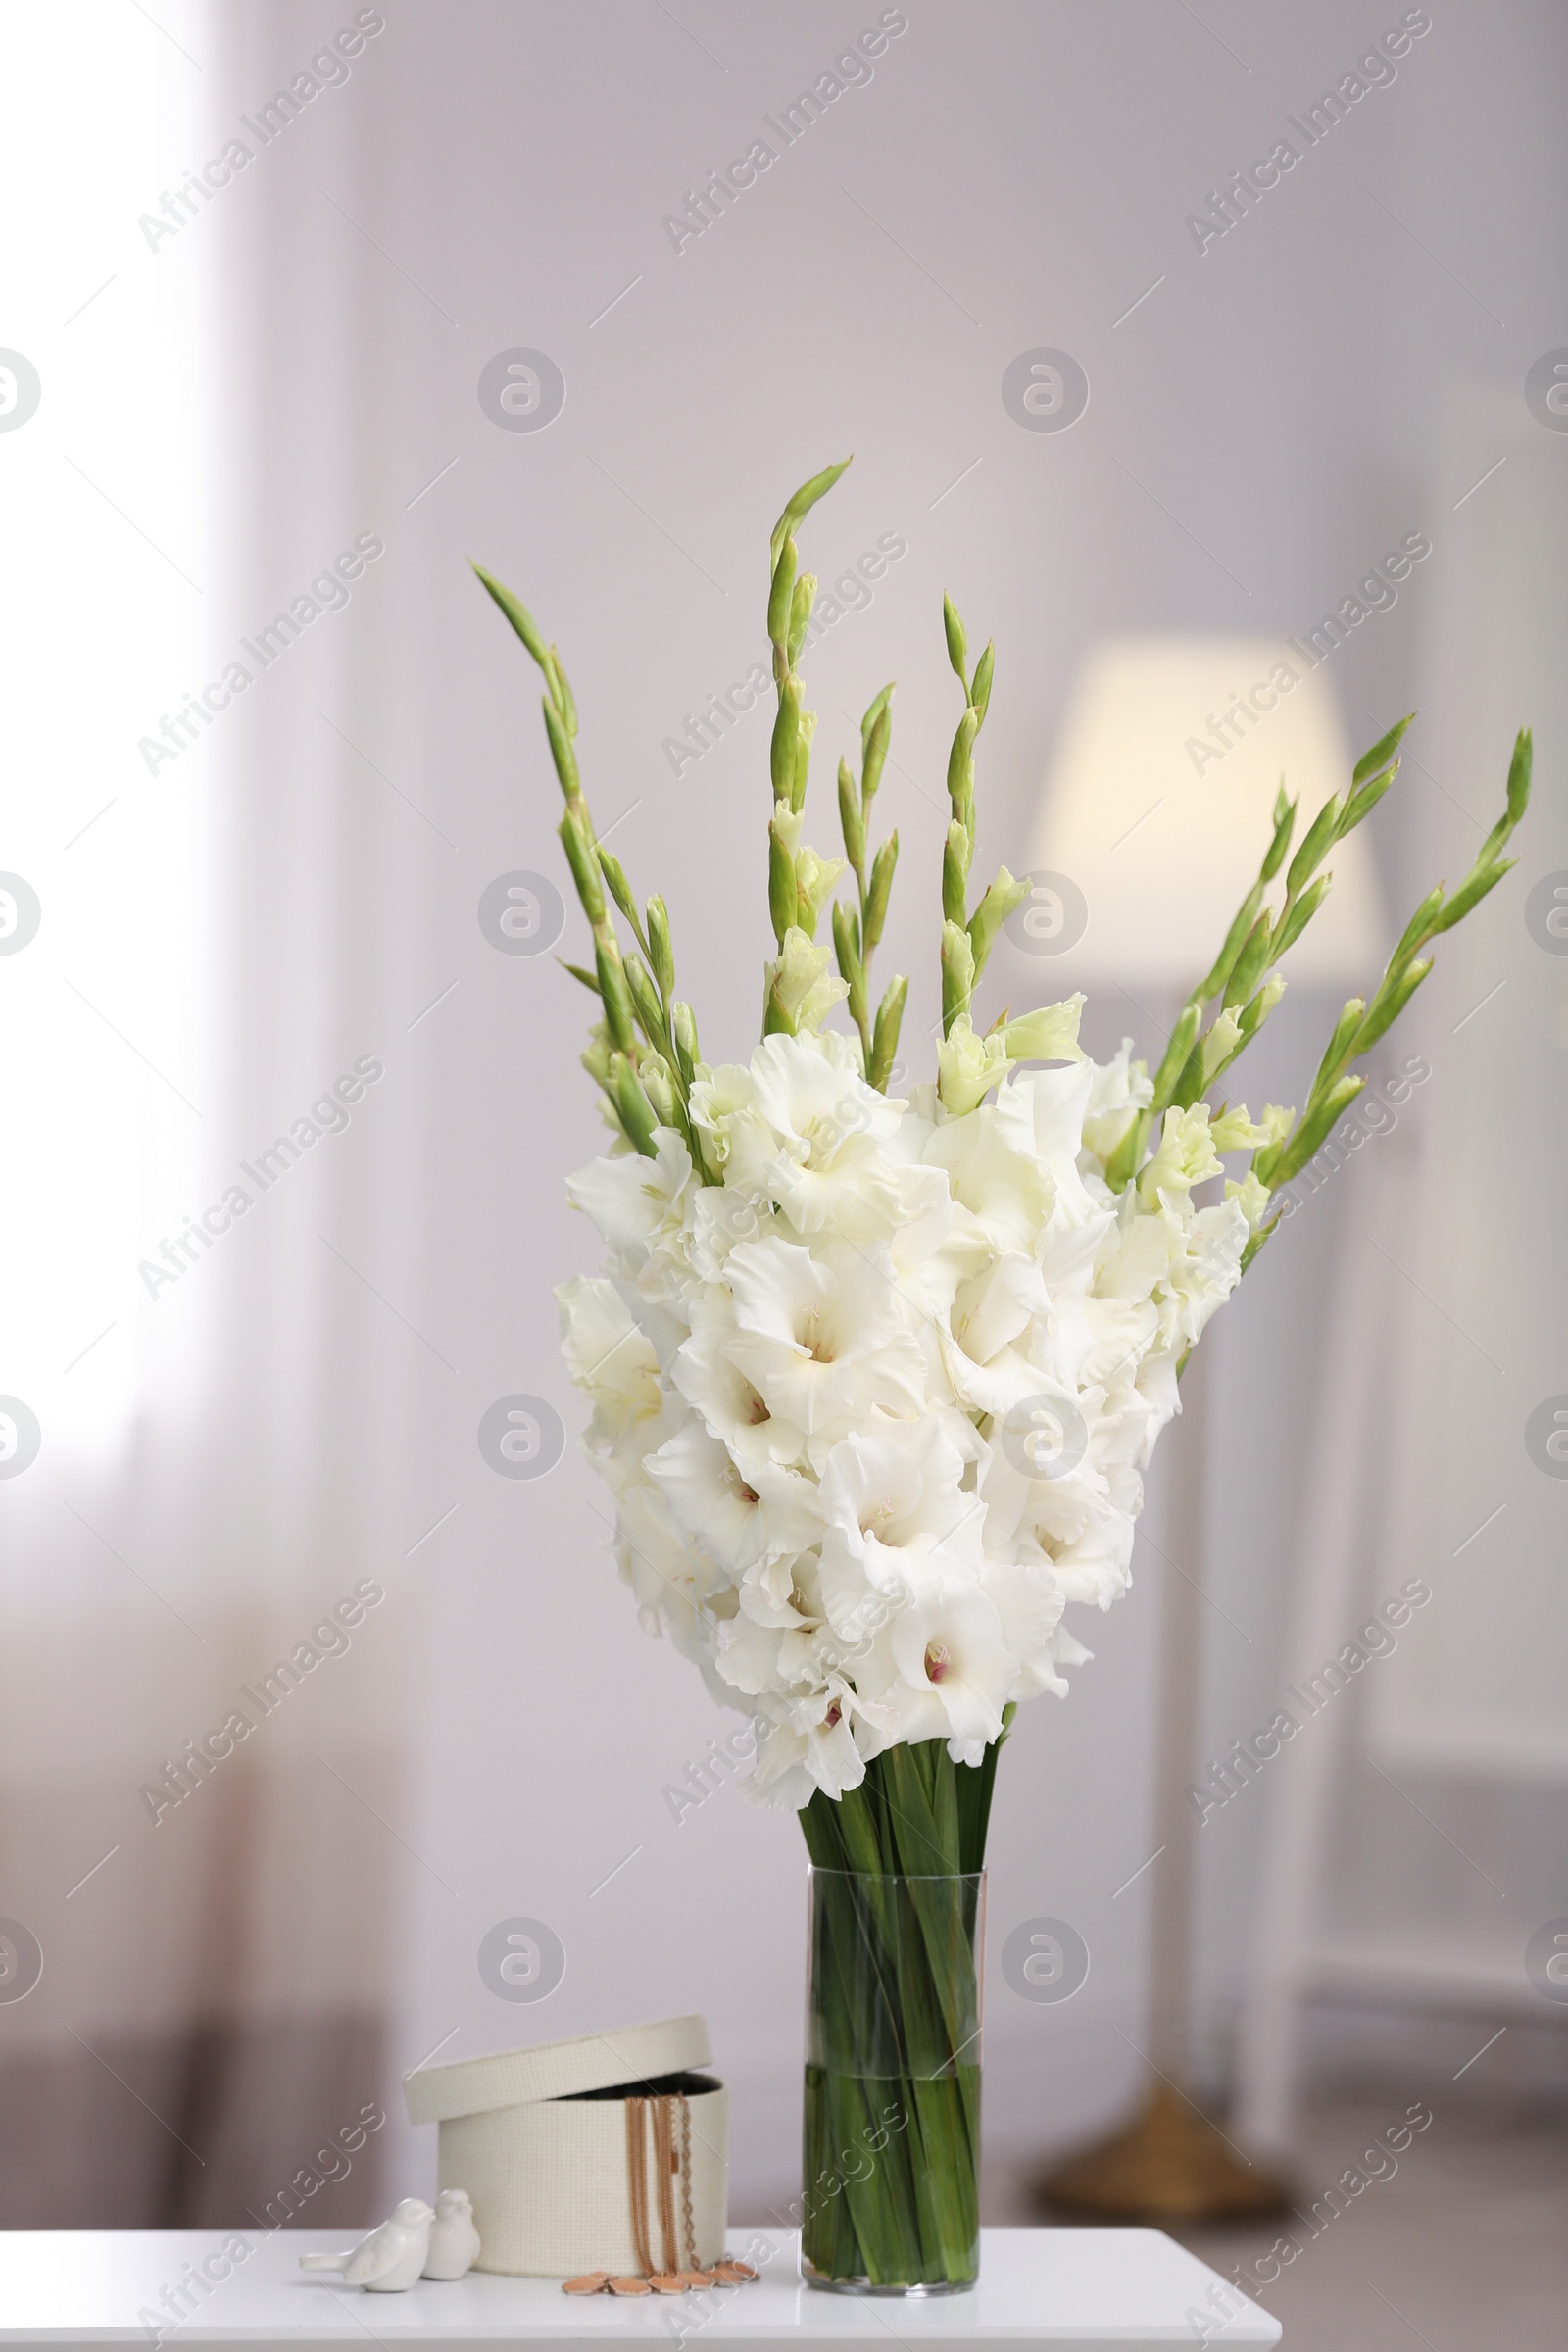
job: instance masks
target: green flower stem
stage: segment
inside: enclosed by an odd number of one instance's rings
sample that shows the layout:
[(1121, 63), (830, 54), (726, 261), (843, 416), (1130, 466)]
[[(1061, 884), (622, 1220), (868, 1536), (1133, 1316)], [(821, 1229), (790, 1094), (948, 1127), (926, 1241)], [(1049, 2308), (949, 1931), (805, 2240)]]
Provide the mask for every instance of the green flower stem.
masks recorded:
[[(1367, 816), (1397, 776), (1398, 750), (1412, 717), (1404, 716), (1356, 762), (1348, 792), (1326, 802), (1289, 863), (1284, 904), (1272, 918), (1262, 905), (1265, 886), (1277, 876), (1290, 851), (1298, 806), (1281, 790), (1274, 807), (1272, 834), (1257, 879), (1237, 912), (1218, 956), (1182, 1007), (1156, 1074), (1151, 1106), (1134, 1117), (1105, 1169), (1112, 1190), (1123, 1190), (1143, 1166), (1152, 1122), (1171, 1106), (1189, 1107), (1201, 1097), (1257, 1033), (1284, 984), (1263, 976), (1299, 937), (1329, 892), (1333, 872), (1318, 870), (1334, 848)], [(1411, 915), (1371, 1000), (1349, 999), (1336, 1024), (1301, 1111), (1284, 1135), (1254, 1150), (1250, 1169), (1267, 1193), (1279, 1190), (1308, 1162), (1366, 1080), (1349, 1069), (1392, 1026), (1433, 967), (1423, 950), (1480, 904), (1516, 862), (1500, 855), (1528, 808), (1533, 768), (1533, 736), (1521, 729), (1512, 752), (1503, 811), (1457, 890), (1436, 885)], [(1253, 1231), (1243, 1255), (1244, 1272), (1277, 1227), (1279, 1217)], [(1234, 1042), (1216, 1036), (1217, 1020), (1236, 1016)], [(1202, 1027), (1204, 1009), (1218, 999), (1221, 1011), (1205, 1033)]]
[[(800, 1817), (813, 1865), (811, 2043), (807, 2072), (805, 2254), (820, 2275), (879, 2283), (962, 2282), (975, 2275), (979, 2117), (977, 1903), (1000, 1739), (976, 1768), (953, 1765), (942, 1740), (893, 1747), (871, 1761), (861, 1786), (833, 1802), (818, 1790)], [(854, 2157), (881, 2134), (886, 2143), (864, 2164)]]
[(874, 1027), (869, 1010), (869, 966), (884, 926), (899, 847), (896, 830), (877, 848), (867, 876), (866, 861), (868, 815), (890, 741), (892, 681), (874, 699), (861, 721), (861, 773), (858, 781), (848, 760), (841, 759), (839, 772), (839, 809), (847, 861), (856, 882), (858, 904), (856, 911), (836, 904), (832, 914), (837, 966), (849, 990), (849, 1007), (860, 1037), (863, 1071), (869, 1083), (884, 1092), (896, 1051), (903, 1006), (903, 984), (896, 980), (883, 1000), (883, 1013), (893, 1004), (890, 1028), (879, 1019)]
[[(804, 687), (796, 667), (816, 589), (814, 574), (799, 571), (798, 526), (850, 464), (847, 460), (815, 475), (790, 499), (771, 534), (767, 622), (778, 702), (768, 757), (774, 805), (769, 828), (768, 903), (779, 958), (792, 929), (813, 941), (823, 903), (842, 869), (800, 843), (799, 819), (804, 808), (816, 715), (804, 708)], [(867, 819), (885, 761), (891, 727), (891, 683), (874, 699), (861, 723), (861, 777), (841, 760), (838, 776), (838, 806), (846, 856), (858, 896), (854, 909), (833, 904), (831, 921), (835, 956), (860, 1041), (862, 1068), (869, 1083), (885, 1091), (896, 1051), (906, 990), (902, 980), (890, 986), (873, 1023), (870, 1012), (869, 964), (883, 928), (898, 849), (896, 832), (879, 847), (867, 870)], [(794, 1030), (794, 1021), (778, 993), (778, 963), (767, 965), (764, 986), (764, 1034)]]
[[(1533, 739), (1529, 730), (1520, 730), (1511, 757), (1504, 809), (1461, 885), (1450, 894), (1441, 883), (1428, 895), (1407, 923), (1369, 1004), (1352, 998), (1340, 1016), (1298, 1121), (1279, 1143), (1261, 1149), (1253, 1154), (1252, 1170), (1271, 1193), (1290, 1181), (1315, 1153), (1340, 1114), (1365, 1081), (1349, 1076), (1349, 1067), (1388, 1031), (1431, 970), (1434, 958), (1422, 954), (1431, 942), (1464, 918), (1518, 862), (1500, 855), (1528, 808), (1533, 770)], [(1357, 765), (1347, 814), (1371, 782), (1382, 783), (1380, 769), (1396, 735), (1381, 742)], [(1274, 1228), (1271, 1224), (1252, 1237), (1250, 1255)]]
[(867, 1082), (882, 1093), (886, 1092), (897, 1054), (902, 1019), (906, 1000), (908, 983), (906, 977), (899, 975), (890, 983), (879, 1007), (873, 1033), (872, 1058), (867, 1071)]
[[(669, 1123), (681, 1134), (704, 1183), (722, 1181), (710, 1166), (689, 1109), (690, 1063), (677, 1050), (672, 1024), (673, 957), (663, 901), (650, 900), (642, 919), (620, 862), (598, 842), (575, 757), (577, 710), (558, 650), (545, 642), (528, 610), (514, 594), (475, 564), (476, 575), (535, 662), (546, 683), (543, 710), (547, 736), (565, 804), (559, 832), (594, 943), (594, 973), (570, 963), (564, 967), (600, 997), (605, 1018), (583, 1058), (634, 1148), (646, 1157), (656, 1154), (655, 1125)], [(625, 960), (605, 897), (605, 887), (632, 930), (643, 959)], [(649, 1051), (647, 1057), (636, 1040), (639, 1028)], [(661, 1099), (657, 1118), (649, 1088)]]
[[(968, 908), (968, 883), (975, 837), (974, 793), (974, 748), (988, 710), (995, 668), (994, 643), (988, 643), (969, 678), (967, 674), (967, 641), (964, 625), (951, 598), (944, 595), (944, 629), (950, 663), (964, 690), (965, 706), (951, 748), (947, 775), (951, 816), (944, 851), (942, 889), (944, 928), (941, 956), (944, 1036), (950, 1035), (956, 1019), (970, 1013), (972, 997), (1002, 925), (1028, 895), (1028, 883), (1015, 881), (1004, 865), (971, 914)], [(958, 951), (951, 935), (956, 930), (966, 935), (967, 956)]]

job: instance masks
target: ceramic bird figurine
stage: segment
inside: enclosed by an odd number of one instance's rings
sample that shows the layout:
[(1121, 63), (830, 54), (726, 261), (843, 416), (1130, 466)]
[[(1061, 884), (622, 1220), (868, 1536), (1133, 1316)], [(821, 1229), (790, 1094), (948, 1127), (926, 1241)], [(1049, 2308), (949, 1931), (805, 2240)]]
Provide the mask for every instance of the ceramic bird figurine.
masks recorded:
[(353, 2249), (339, 2254), (313, 2253), (300, 2256), (301, 2270), (340, 2273), (347, 2284), (375, 2291), (403, 2291), (413, 2286), (421, 2275), (430, 2243), (431, 2226), (436, 2218), (430, 2206), (417, 2198), (406, 2198), (398, 2204), (389, 2218)]
[(455, 2280), (465, 2276), (477, 2259), (481, 2244), (473, 2219), (471, 2199), (466, 2190), (448, 2187), (438, 2192), (434, 2221), (429, 2231), (428, 2252), (421, 2276), (430, 2280)]

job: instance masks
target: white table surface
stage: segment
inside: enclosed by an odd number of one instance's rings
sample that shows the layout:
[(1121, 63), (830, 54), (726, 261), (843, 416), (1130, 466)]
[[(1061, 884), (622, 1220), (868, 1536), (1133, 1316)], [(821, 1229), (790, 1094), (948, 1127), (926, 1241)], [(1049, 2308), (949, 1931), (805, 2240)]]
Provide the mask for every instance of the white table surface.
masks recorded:
[[(389, 2352), (515, 2344), (526, 2352), (581, 2352), (596, 2339), (673, 2348), (685, 2328), (698, 2352), (799, 2352), (863, 2341), (886, 2352), (963, 2352), (982, 2344), (1037, 2344), (1064, 2352), (1119, 2352), (1122, 2347), (1201, 2342), (1200, 2313), (1211, 2327), (1209, 2341), (1226, 2347), (1274, 2345), (1279, 2323), (1158, 2230), (1059, 2229), (984, 2230), (980, 2284), (953, 2297), (862, 2299), (808, 2288), (799, 2276), (797, 2236), (787, 2231), (731, 2231), (731, 2248), (759, 2265), (759, 2282), (709, 2297), (566, 2298), (557, 2282), (475, 2273), (454, 2283), (421, 2282), (405, 2294), (369, 2293), (299, 2272), (298, 2255), (353, 2243), (353, 2232), (244, 2230), (249, 2257), (162, 2340), (180, 2351), (244, 2345), (251, 2352), (337, 2352), (377, 2342)], [(221, 2231), (39, 2232), (0, 2232), (0, 2347), (150, 2344), (153, 2332), (138, 2315), (223, 2242)]]

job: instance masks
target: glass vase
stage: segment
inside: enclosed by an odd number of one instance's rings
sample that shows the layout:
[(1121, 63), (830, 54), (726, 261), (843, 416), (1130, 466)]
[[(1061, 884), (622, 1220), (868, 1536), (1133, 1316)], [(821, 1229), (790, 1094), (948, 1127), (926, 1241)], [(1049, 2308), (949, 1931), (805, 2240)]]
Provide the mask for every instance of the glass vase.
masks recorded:
[(985, 1873), (914, 1877), (812, 1867), (808, 1874), (809, 1920), (802, 2251), (804, 2276), (813, 2286), (858, 2294), (931, 2294), (962, 2290), (977, 2278), (981, 2002)]

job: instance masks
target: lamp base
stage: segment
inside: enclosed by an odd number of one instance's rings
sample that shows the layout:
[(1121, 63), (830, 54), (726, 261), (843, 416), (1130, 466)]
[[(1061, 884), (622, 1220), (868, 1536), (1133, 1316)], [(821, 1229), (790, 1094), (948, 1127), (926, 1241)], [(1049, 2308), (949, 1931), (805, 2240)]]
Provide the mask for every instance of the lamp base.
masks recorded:
[(1263, 2167), (1240, 2156), (1213, 2124), (1163, 2082), (1158, 2082), (1140, 2115), (1125, 2129), (1039, 2178), (1035, 2193), (1044, 2204), (1094, 2219), (1171, 2225), (1255, 2217), (1285, 2209), (1290, 2201), (1283, 2183)]

